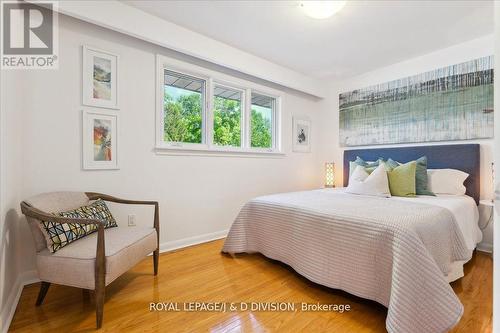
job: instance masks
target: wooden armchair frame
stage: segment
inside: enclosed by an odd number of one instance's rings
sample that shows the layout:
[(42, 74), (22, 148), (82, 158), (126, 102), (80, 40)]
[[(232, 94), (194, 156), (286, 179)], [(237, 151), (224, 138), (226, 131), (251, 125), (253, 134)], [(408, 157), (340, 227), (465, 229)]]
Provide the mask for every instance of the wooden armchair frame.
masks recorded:
[[(56, 216), (42, 211), (34, 207), (23, 201), (21, 204), (21, 210), (24, 215), (42, 221), (48, 221), (63, 224), (67, 223), (88, 224), (93, 224), (97, 226), (97, 242), (95, 266), (95, 291), (96, 313), (96, 322), (97, 328), (102, 328), (105, 291), (106, 257), (105, 252), (105, 235), (104, 230), (105, 222), (99, 220), (75, 218), (68, 218)], [(153, 205), (155, 210), (154, 213), (154, 227), (156, 230), (158, 247), (153, 253), (154, 275), (156, 276), (158, 272), (159, 250), (159, 205), (157, 201), (147, 201), (123, 199), (100, 193), (92, 192), (85, 192), (86, 196), (91, 200), (101, 199), (105, 201), (122, 204), (143, 205)], [(36, 306), (41, 306), (50, 286), (49, 282), (42, 281), (38, 297), (37, 296)]]

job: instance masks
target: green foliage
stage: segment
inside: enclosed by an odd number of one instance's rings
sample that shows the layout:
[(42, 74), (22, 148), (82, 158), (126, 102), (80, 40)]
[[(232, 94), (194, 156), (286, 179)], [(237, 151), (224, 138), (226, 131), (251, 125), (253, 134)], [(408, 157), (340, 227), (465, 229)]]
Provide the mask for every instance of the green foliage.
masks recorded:
[(201, 101), (201, 95), (196, 93), (179, 96), (176, 101), (169, 94), (165, 92), (164, 106), (165, 110), (164, 117), (164, 129), (165, 141), (195, 143), (201, 143), (202, 124)]
[(241, 140), (241, 102), (239, 101), (231, 100), (219, 97), (214, 97), (214, 135), (213, 142), (218, 145), (226, 145), (239, 147)]
[(262, 113), (258, 112), (253, 108), (251, 111), (251, 146), (253, 147), (266, 148), (270, 148), (272, 145), (271, 124), (269, 119), (263, 117)]
[[(164, 137), (165, 141), (175, 142), (202, 143), (202, 123), (201, 94), (196, 93), (192, 93), (188, 95), (180, 95), (176, 100), (165, 91), (164, 106)], [(219, 145), (240, 147), (241, 143), (241, 102), (218, 97), (214, 97), (214, 135), (213, 142)], [(266, 118), (259, 112), (252, 108), (251, 117), (251, 147), (269, 148), (272, 144), (271, 125), (270, 120)]]

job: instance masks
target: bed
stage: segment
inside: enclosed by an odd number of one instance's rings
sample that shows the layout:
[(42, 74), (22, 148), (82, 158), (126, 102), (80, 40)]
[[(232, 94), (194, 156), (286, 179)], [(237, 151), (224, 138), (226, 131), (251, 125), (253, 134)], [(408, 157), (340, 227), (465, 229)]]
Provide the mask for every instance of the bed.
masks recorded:
[(482, 238), (477, 224), (478, 214), (476, 204), (479, 200), (479, 145), (437, 145), (396, 148), (348, 150), (344, 152), (344, 185), (347, 185), (348, 172), (346, 166), (358, 156), (366, 160), (391, 157), (403, 162), (412, 160), (424, 155), (428, 156), (428, 168), (451, 168), (464, 171), (470, 175), (465, 183), (467, 195), (406, 198), (383, 198), (348, 194), (341, 189), (326, 189), (270, 195), (256, 198), (245, 204), (231, 227), (222, 250), (227, 253), (261, 253), (267, 257), (286, 263), (297, 272), (312, 281), (332, 288), (341, 289), (357, 296), (377, 301), (388, 308), (386, 327), (389, 332), (444, 332), (452, 328), (460, 319), (464, 308), (448, 283), (463, 276), (463, 264), (469, 260), (476, 245)]

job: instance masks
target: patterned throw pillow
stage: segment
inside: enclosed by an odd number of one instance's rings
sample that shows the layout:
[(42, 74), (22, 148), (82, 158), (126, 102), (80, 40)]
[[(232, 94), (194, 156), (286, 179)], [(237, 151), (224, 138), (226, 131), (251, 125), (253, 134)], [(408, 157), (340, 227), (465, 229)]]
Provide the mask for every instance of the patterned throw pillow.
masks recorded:
[[(74, 223), (61, 224), (45, 221), (41, 222), (43, 232), (47, 241), (48, 250), (53, 253), (65, 246), (98, 230), (96, 225), (85, 225)], [(99, 199), (87, 206), (83, 206), (73, 210), (64, 212), (55, 213), (53, 215), (70, 218), (78, 218), (97, 219), (106, 222), (105, 228), (117, 227), (116, 222), (103, 199)]]

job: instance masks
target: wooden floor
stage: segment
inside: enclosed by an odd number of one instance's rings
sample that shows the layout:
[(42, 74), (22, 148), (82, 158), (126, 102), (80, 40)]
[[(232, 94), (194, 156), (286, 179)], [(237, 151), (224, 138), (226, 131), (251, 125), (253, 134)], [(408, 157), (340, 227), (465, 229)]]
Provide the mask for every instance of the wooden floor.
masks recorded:
[[(153, 277), (152, 258), (147, 258), (130, 271), (114, 282), (107, 289), (103, 328), (99, 331), (114, 332), (328, 332), (385, 332), (386, 309), (381, 305), (312, 283), (298, 275), (289, 267), (259, 255), (240, 255), (236, 259), (219, 253), (224, 241), (216, 241), (161, 255), (159, 276)], [(92, 296), (83, 296), (81, 289), (52, 285), (43, 305), (39, 307), (34, 306), (39, 287), (39, 283), (24, 288), (10, 328), (11, 332), (95, 332), (95, 314)], [(465, 267), (466, 276), (452, 285), (465, 307), (465, 312), (461, 320), (452, 332), (492, 332), (492, 257), (479, 251)], [(253, 312), (249, 311), (221, 313), (209, 312), (149, 312), (149, 302), (196, 302), (279, 302), (341, 304), (349, 304), (352, 310), (341, 314), (333, 312)]]

